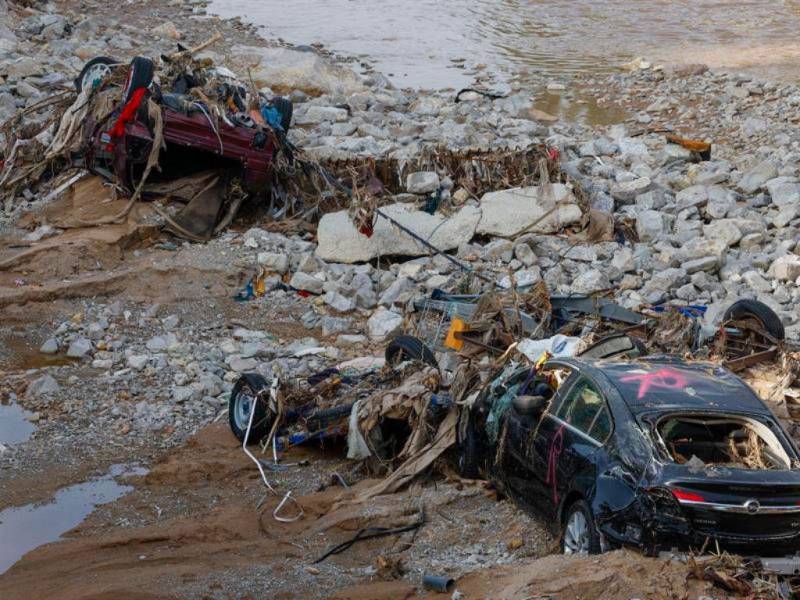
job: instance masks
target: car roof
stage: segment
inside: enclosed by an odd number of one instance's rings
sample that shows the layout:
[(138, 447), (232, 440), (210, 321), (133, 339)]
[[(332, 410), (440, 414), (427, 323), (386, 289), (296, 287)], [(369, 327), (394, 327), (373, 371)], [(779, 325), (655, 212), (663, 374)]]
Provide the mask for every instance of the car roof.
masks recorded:
[(603, 379), (614, 387), (630, 410), (635, 413), (654, 411), (697, 410), (771, 414), (768, 408), (744, 382), (730, 371), (718, 365), (706, 362), (687, 361), (676, 357), (644, 357), (634, 360), (594, 359), (567, 359), (559, 362), (573, 365), (594, 379)]

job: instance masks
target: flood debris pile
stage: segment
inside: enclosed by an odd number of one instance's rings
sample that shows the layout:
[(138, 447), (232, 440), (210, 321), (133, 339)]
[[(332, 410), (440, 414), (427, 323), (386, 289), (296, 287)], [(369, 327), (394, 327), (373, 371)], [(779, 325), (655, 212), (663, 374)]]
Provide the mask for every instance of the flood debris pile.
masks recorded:
[[(559, 121), (534, 109), (542, 90), (517, 83), (497, 94), (401, 91), (377, 73), (360, 76), (311, 49), (250, 46), (199, 25), (176, 50), (177, 29), (165, 23), (154, 36), (95, 17), (85, 19), (0, 3), (10, 25), (0, 25), (0, 187), (3, 229), (11, 238), (0, 259), (0, 307), (66, 298), (73, 313), (42, 325), (41, 363), (24, 363), (3, 372), (2, 395), (30, 410), (61, 455), (76, 438), (104, 447), (174, 446), (225, 412), (270, 493), (259, 503), (261, 530), (323, 521), (309, 536), (322, 532), (327, 513), (299, 495), (290, 452), (302, 444), (323, 445), (351, 461), (325, 479), (342, 488), (339, 518), (345, 523), (356, 514), (361, 535), (401, 536), (409, 573), (388, 557), (378, 566), (387, 577), (422, 581), (424, 560), (411, 551), (431, 522), (424, 510), (444, 501), (427, 481), (449, 481), (466, 495), (503, 494), (469, 481), (481, 475), (477, 458), (495, 460), (497, 451), (470, 444), (472, 409), (494, 399), (481, 430), (491, 444), (509, 444), (504, 424), (512, 412), (532, 422), (568, 379), (567, 370), (538, 371), (551, 358), (620, 362), (650, 383), (646, 401), (669, 401), (683, 387), (672, 364), (653, 357), (667, 353), (709, 373), (720, 364), (748, 381), (796, 440), (800, 440), (800, 363), (798, 359), (800, 279), (797, 131), (772, 104), (798, 105), (797, 86), (765, 84), (702, 70), (685, 74), (649, 69), (552, 88), (570, 101), (616, 89), (635, 117), (622, 125), (594, 127)], [(663, 465), (687, 469), (697, 477), (737, 470), (775, 477), (796, 468), (776, 433), (754, 418), (680, 411), (654, 424), (651, 435)], [(771, 575), (773, 570), (704, 548), (705, 555), (683, 560), (692, 577), (734, 594), (780, 597), (793, 582)], [(438, 565), (453, 577), (482, 564), (522, 564), (522, 543), (502, 543), (489, 559), (479, 549)], [(68, 232), (129, 222), (137, 227), (114, 237), (120, 248), (89, 252)], [(586, 389), (577, 405), (590, 434), (607, 432), (598, 390)], [(724, 119), (671, 99), (695, 88), (724, 104)], [(552, 498), (561, 446), (539, 450), (552, 468), (536, 498)], [(652, 494), (658, 518), (671, 515), (681, 498)], [(101, 26), (120, 33), (107, 53), (96, 35)], [(27, 459), (25, 451), (10, 448), (1, 452), (13, 466)], [(645, 447), (630, 442), (627, 459), (644, 456)], [(621, 526), (629, 542), (649, 531)], [(625, 483), (631, 476), (620, 467), (608, 479)], [(419, 493), (426, 502), (392, 506)], [(719, 409), (730, 400), (718, 392), (711, 398)], [(346, 553), (359, 541), (348, 539), (335, 555)], [(193, 15), (196, 6), (169, 7)], [(27, 51), (62, 55), (30, 58)]]

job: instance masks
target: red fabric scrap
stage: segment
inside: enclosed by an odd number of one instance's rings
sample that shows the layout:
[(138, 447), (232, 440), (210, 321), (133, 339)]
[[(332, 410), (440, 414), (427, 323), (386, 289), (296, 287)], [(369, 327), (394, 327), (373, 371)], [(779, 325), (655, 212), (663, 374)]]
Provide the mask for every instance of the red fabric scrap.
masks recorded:
[(132, 120), (139, 108), (147, 90), (147, 87), (140, 87), (132, 92), (129, 100), (123, 108), (116, 122), (113, 127), (109, 132), (112, 141), (108, 145), (108, 151), (113, 150), (113, 145), (114, 139), (118, 138), (124, 135), (126, 124)]

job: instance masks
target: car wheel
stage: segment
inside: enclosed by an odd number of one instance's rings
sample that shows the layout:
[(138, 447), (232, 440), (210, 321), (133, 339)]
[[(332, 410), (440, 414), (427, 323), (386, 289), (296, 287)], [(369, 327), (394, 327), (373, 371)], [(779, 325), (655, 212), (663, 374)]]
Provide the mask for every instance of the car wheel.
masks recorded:
[(748, 318), (755, 318), (769, 335), (779, 340), (785, 339), (785, 329), (779, 317), (770, 307), (763, 303), (755, 300), (743, 299), (734, 303), (725, 311), (723, 321), (734, 320), (745, 320)]
[(250, 432), (247, 440), (248, 444), (256, 444), (269, 434), (276, 416), (263, 398), (269, 395), (269, 386), (267, 382), (262, 376), (255, 374), (244, 374), (239, 378), (231, 392), (228, 411), (230, 428), (236, 437), (243, 442), (250, 422), (250, 413), (254, 410)]
[(90, 60), (85, 64), (80, 73), (74, 82), (77, 92), (80, 93), (84, 87), (93, 86), (98, 82), (111, 73), (111, 66), (116, 64), (120, 61), (109, 57), (100, 56)]
[(564, 520), (564, 528), (562, 538), (562, 546), (564, 554), (597, 554), (601, 552), (600, 539), (590, 508), (584, 500), (579, 500), (571, 505)]
[(390, 341), (385, 350), (385, 355), (386, 363), (390, 365), (396, 365), (408, 359), (419, 360), (438, 369), (438, 362), (432, 350), (417, 337), (406, 335), (398, 335)]

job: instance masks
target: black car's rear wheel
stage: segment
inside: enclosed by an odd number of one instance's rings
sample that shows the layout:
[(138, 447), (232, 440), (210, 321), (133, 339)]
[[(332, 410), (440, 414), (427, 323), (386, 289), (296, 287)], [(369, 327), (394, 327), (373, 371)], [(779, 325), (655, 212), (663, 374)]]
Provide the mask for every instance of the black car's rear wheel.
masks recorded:
[(584, 500), (578, 500), (571, 505), (566, 514), (562, 539), (562, 547), (564, 554), (577, 554), (581, 555), (592, 554), (597, 554), (601, 552), (600, 537), (590, 508)]

